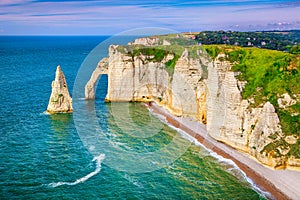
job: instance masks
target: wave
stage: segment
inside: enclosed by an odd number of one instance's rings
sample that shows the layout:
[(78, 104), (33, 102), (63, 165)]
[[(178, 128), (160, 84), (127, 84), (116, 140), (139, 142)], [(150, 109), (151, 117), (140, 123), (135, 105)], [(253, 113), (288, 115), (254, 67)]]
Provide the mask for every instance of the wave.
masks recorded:
[(140, 188), (144, 188), (145, 187), (141, 184), (134, 178), (127, 174), (126, 174), (122, 177), (124, 178), (131, 183), (136, 186)]
[(40, 113), (40, 115), (50, 115), (50, 114), (46, 112), (48, 111), (43, 111), (45, 112)]
[(244, 180), (249, 183), (254, 190), (264, 197), (271, 196), (271, 194), (261, 189), (248, 177), (247, 177), (246, 173), (239, 168), (236, 164), (235, 162), (230, 159), (225, 158), (205, 146), (201, 143), (195, 138), (191, 136), (187, 133), (181, 129), (176, 127), (171, 124), (167, 122), (166, 117), (160, 114), (154, 113), (150, 108), (149, 110), (150, 112), (164, 123), (181, 134), (181, 136), (194, 144), (194, 145), (199, 146), (207, 151), (208, 151), (209, 155), (215, 158), (221, 164), (223, 163), (232, 167), (227, 169), (229, 172), (239, 178)]
[(115, 141), (111, 141), (110, 139), (109, 143), (111, 146), (117, 149), (124, 150), (124, 149), (129, 150), (135, 150), (129, 146), (125, 143)]
[(241, 178), (248, 182), (254, 190), (261, 194), (262, 195), (266, 197), (267, 196), (271, 196), (271, 194), (270, 193), (265, 191), (261, 189), (247, 176), (245, 172), (238, 167), (235, 162), (220, 155), (215, 152), (210, 150), (210, 155), (218, 160), (219, 163), (224, 163), (233, 167), (228, 169), (227, 170), (239, 178)]
[(225, 158), (210, 149), (206, 147), (202, 144), (195, 138), (191, 136), (187, 133), (184, 131), (173, 126), (168, 124), (169, 127), (173, 128), (180, 133), (183, 137), (191, 142), (197, 146), (199, 146), (209, 152), (209, 155), (217, 159), (217, 160), (220, 164), (223, 163), (226, 165), (232, 166), (232, 167), (227, 169), (230, 173), (234, 175), (240, 179), (242, 179), (248, 182), (254, 190), (265, 197), (267, 196), (271, 196), (271, 194), (259, 188), (246, 174), (243, 170), (241, 170), (233, 160)]
[(54, 188), (56, 187), (64, 185), (71, 185), (69, 186), (77, 185), (77, 184), (85, 182), (85, 181), (99, 173), (101, 170), (101, 164), (105, 157), (105, 154), (101, 154), (98, 156), (94, 157), (92, 161), (96, 161), (96, 167), (95, 171), (94, 171), (83, 177), (73, 182), (61, 182), (51, 183), (47, 185)]

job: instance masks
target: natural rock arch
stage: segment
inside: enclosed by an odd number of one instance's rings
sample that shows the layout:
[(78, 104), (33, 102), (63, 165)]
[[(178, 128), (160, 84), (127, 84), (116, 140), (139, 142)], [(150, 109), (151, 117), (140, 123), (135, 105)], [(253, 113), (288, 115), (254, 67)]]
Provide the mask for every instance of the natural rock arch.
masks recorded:
[(96, 68), (92, 74), (90, 79), (87, 83), (85, 87), (85, 99), (90, 100), (95, 99), (95, 86), (101, 74), (108, 74), (108, 58), (103, 58), (98, 64)]

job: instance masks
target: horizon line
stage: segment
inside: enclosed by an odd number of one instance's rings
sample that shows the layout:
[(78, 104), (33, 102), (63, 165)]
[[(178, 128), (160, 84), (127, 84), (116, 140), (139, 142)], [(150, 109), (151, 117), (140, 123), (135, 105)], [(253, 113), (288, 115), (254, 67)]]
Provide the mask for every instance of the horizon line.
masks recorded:
[[(0, 33), (0, 37), (17, 36), (29, 36), (27, 37), (34, 36), (54, 36), (52, 37), (59, 36), (75, 36), (73, 37), (80, 36), (96, 36), (107, 37), (115, 35), (117, 35), (116, 33), (114, 34), (98, 34), (100, 35), (94, 34), (56, 34), (58, 35), (46, 34), (14, 34), (8, 35), (10, 34), (5, 35), (1, 35)], [(190, 33), (188, 32), (194, 33), (198, 33), (210, 31), (215, 32), (221, 31), (228, 32), (249, 32), (247, 33), (256, 32), (285, 32), (300, 31), (300, 29), (294, 29), (278, 30), (272, 29), (274, 30), (254, 30), (256, 31), (251, 30), (247, 31), (229, 30), (225, 30), (219, 29), (221, 30), (212, 30), (194, 31), (183, 31), (178, 33)], [(176, 34), (174, 33), (169, 33), (172, 34)], [(126, 36), (128, 35), (124, 35), (122, 36)], [(133, 35), (129, 35), (127, 36), (131, 36)]]

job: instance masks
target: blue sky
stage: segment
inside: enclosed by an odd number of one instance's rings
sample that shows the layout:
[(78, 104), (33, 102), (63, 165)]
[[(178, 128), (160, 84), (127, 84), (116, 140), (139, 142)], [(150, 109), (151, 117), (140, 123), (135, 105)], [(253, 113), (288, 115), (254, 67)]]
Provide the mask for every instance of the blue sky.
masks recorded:
[(77, 0), (0, 0), (0, 35), (110, 35), (135, 28), (152, 27), (170, 28), (180, 32), (185, 31), (218, 30), (238, 30), (242, 31), (263, 30), (271, 30), (300, 29), (300, 1), (286, 0), (210, 0), (157, 0), (93, 0), (89, 1)]

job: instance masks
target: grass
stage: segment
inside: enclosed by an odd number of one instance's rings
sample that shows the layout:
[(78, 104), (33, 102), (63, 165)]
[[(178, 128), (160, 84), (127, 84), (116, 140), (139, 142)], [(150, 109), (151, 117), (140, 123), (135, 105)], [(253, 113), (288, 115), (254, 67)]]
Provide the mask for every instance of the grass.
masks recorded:
[(161, 62), (165, 59), (167, 55), (173, 55), (173, 59), (169, 60), (165, 63), (165, 68), (171, 77), (172, 76), (174, 72), (174, 70), (176, 63), (185, 49), (183, 46), (177, 45), (171, 45), (167, 46), (161, 45), (149, 47), (150, 46), (138, 45), (129, 45), (125, 46), (118, 46), (117, 49), (119, 52), (128, 54), (129, 55), (133, 58), (141, 54), (145, 56), (148, 56), (145, 61), (152, 62)]
[(287, 93), (291, 95), (300, 93), (300, 66), (297, 62), (299, 55), (293, 55), (288, 53), (277, 51), (252, 48), (245, 48), (241, 50), (232, 51), (227, 54), (230, 61), (236, 59), (237, 63), (233, 66), (232, 70), (241, 72), (239, 79), (247, 81), (247, 83), (243, 91), (242, 96), (245, 100), (254, 96), (255, 102), (255, 107), (268, 101), (273, 104), (277, 112), (282, 128), (283, 132), (287, 135), (295, 134), (300, 136), (300, 115), (296, 116), (292, 116), (292, 113), (300, 113), (300, 107), (298, 103), (287, 110), (279, 108), (277, 101), (282, 94)]
[(290, 150), (288, 154), (290, 156), (294, 156), (296, 158), (300, 158), (300, 139), (298, 139), (296, 143), (297, 144), (294, 144), (290, 146)]
[(164, 58), (165, 59), (167, 55), (173, 55), (173, 59), (169, 60), (165, 63), (165, 68), (166, 70), (169, 74), (171, 76), (173, 75), (175, 66), (180, 56), (180, 55), (169, 50), (161, 48), (156, 48), (150, 47), (152, 48), (147, 48), (135, 49), (133, 50), (132, 55), (134, 57), (139, 55), (140, 54), (149, 56), (153, 56), (148, 58), (147, 57), (147, 61), (152, 62), (162, 62)]
[[(300, 55), (295, 55), (288, 53), (279, 51), (254, 48), (245, 48), (233, 46), (217, 45), (205, 46), (206, 51), (214, 60), (220, 52), (226, 54), (226, 59), (233, 64), (232, 70), (240, 73), (237, 78), (247, 82), (242, 94), (243, 99), (248, 99), (253, 97), (255, 101), (254, 108), (269, 101), (273, 104), (280, 120), (281, 127), (285, 135), (295, 135), (300, 137), (300, 114), (293, 116), (293, 113), (300, 113), (300, 102), (286, 109), (279, 108), (277, 101), (283, 93), (288, 93), (291, 97), (295, 94), (300, 94)], [(300, 158), (299, 139), (297, 143), (292, 145), (285, 142), (283, 138), (276, 138), (274, 141), (264, 147), (263, 151), (270, 152), (272, 151), (274, 157), (282, 156), (277, 148), (291, 148), (287, 156), (295, 156), (296, 158)]]
[(138, 56), (140, 54), (149, 56), (153, 56), (155, 57), (151, 58), (146, 59), (151, 62), (151, 61), (154, 62), (161, 62), (168, 54), (168, 52), (162, 49), (152, 48), (141, 48), (139, 49), (134, 49), (132, 53), (132, 56)]
[[(217, 45), (205, 45), (204, 47), (208, 54), (209, 54), (214, 60), (219, 53), (225, 53), (227, 60), (234, 64), (232, 70), (242, 72), (238, 77), (241, 80), (248, 81), (242, 95), (244, 99), (248, 98), (254, 95), (258, 97), (267, 96), (269, 100), (273, 94), (280, 95), (284, 93), (289, 93), (290, 95), (299, 93), (300, 89), (300, 56), (279, 51), (254, 48), (245, 48), (233, 46)], [(255, 99), (259, 104), (263, 103), (260, 98)]]
[(206, 51), (208, 54), (209, 55), (210, 55), (213, 60), (222, 52), (222, 48), (219, 47), (222, 45), (205, 45), (203, 46)]
[[(163, 40), (169, 41), (168, 42), (172, 45), (169, 46), (173, 46), (175, 45), (184, 47), (188, 47), (193, 45), (197, 45), (197, 41), (193, 40), (189, 38), (185, 38), (183, 35), (179, 34), (169, 34), (167, 35), (161, 35), (157, 36), (159, 39), (161, 45)], [(178, 35), (178, 37), (176, 36)]]
[[(172, 44), (167, 46), (159, 45), (150, 47), (141, 45), (131, 45), (122, 47), (118, 47), (121, 52), (125, 52), (134, 57), (140, 54), (148, 56), (147, 61), (156, 62), (161, 62), (167, 55), (171, 54), (175, 57), (165, 63), (165, 68), (172, 77), (176, 63), (185, 49), (188, 49), (190, 58), (199, 58), (198, 53), (203, 47), (212, 59), (216, 59), (220, 53), (224, 53), (226, 57), (225, 59), (232, 63), (232, 70), (236, 72), (241, 72), (236, 78), (247, 82), (242, 94), (243, 99), (254, 98), (255, 102), (252, 106), (257, 107), (269, 101), (273, 104), (280, 120), (281, 127), (285, 135), (295, 135), (300, 137), (300, 114), (295, 116), (295, 113), (300, 113), (300, 102), (286, 109), (279, 108), (277, 101), (283, 93), (288, 93), (292, 98), (294, 94), (300, 94), (300, 54), (292, 54), (284, 52), (264, 49), (222, 45), (206, 45), (200, 46), (191, 44), (186, 40), (182, 38), (176, 39), (168, 39), (166, 35), (166, 39)], [(274, 141), (265, 146), (262, 152), (273, 152), (273, 157), (282, 156), (278, 148), (291, 148), (287, 156), (294, 156), (300, 159), (300, 140), (295, 144), (289, 144), (284, 141), (284, 137), (275, 134), (270, 136)]]

